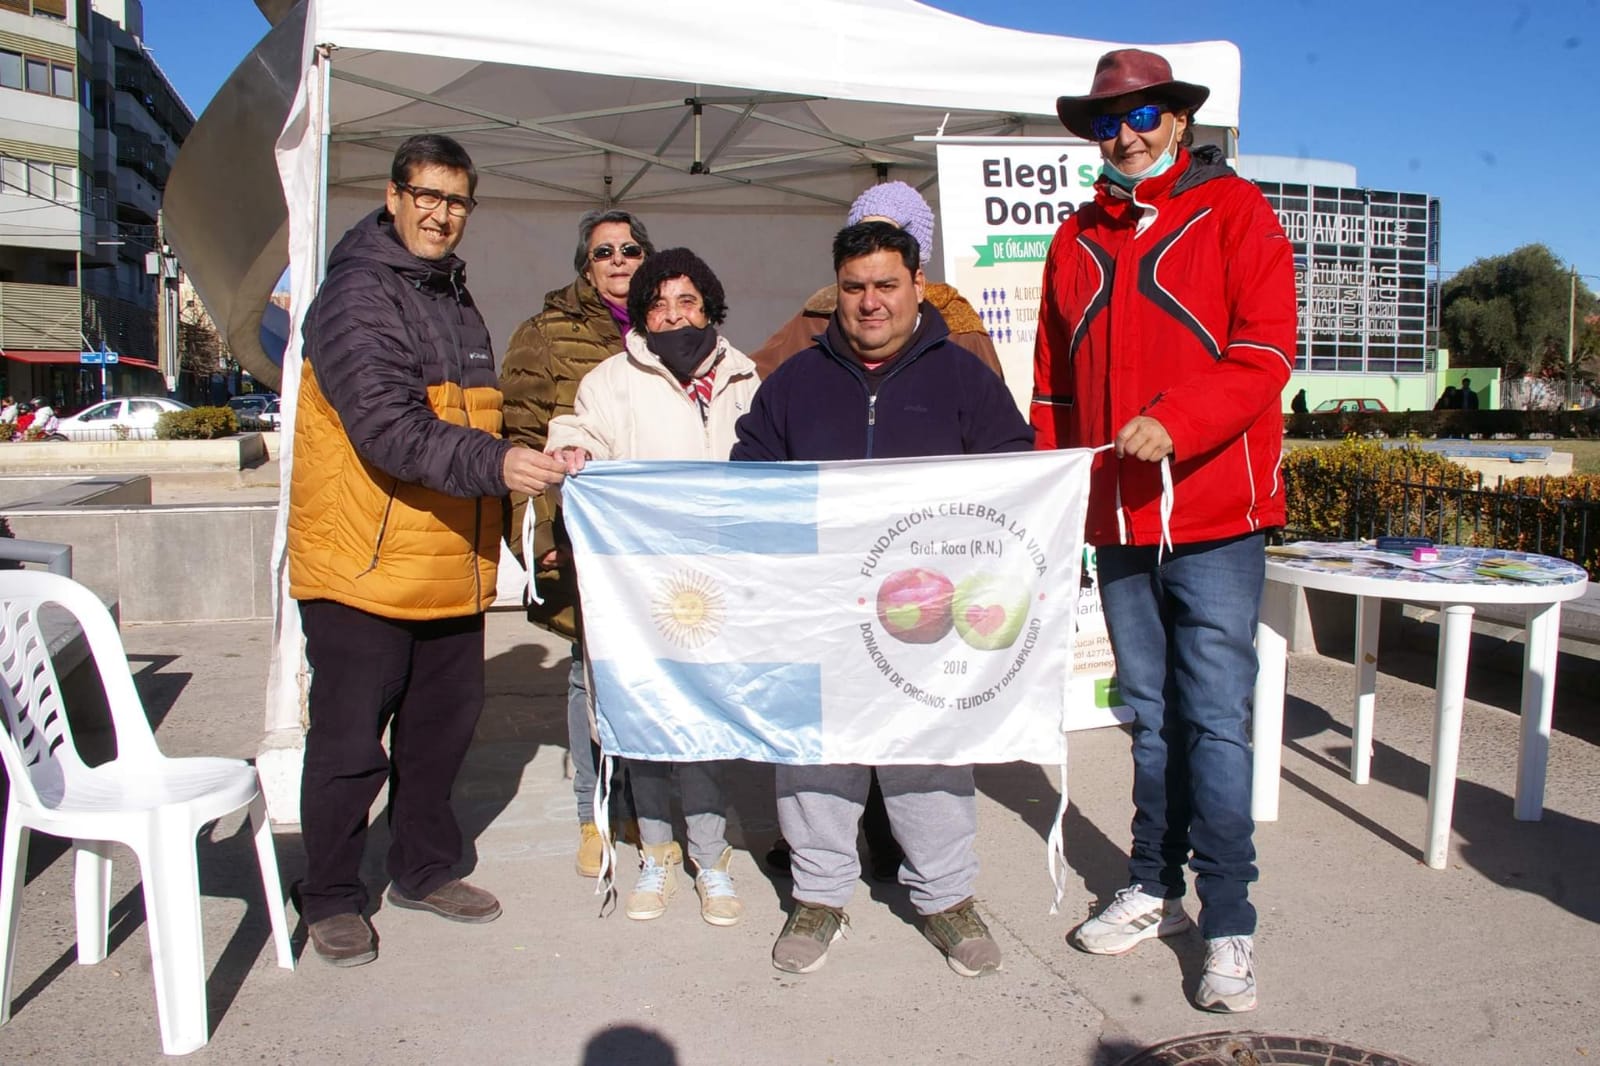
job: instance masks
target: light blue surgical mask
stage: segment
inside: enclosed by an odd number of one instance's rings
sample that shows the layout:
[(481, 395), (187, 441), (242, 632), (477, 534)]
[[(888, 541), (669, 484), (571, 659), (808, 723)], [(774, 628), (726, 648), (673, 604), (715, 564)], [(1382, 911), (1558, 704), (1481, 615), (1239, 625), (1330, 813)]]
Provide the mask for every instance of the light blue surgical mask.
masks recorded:
[(1103, 175), (1115, 184), (1127, 190), (1132, 190), (1139, 182), (1162, 175), (1172, 167), (1176, 160), (1174, 149), (1176, 140), (1177, 126), (1174, 122), (1173, 132), (1168, 145), (1160, 156), (1140, 172), (1133, 174), (1126, 173), (1117, 168), (1108, 160), (1103, 161), (1101, 170)]

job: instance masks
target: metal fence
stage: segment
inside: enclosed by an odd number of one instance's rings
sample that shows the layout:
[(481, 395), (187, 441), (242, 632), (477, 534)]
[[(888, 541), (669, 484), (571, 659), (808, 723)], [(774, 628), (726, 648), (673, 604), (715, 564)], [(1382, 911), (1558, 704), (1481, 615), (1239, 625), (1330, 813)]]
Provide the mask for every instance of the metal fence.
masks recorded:
[(1341, 540), (1396, 535), (1428, 537), (1438, 544), (1498, 548), (1560, 557), (1586, 567), (1592, 580), (1600, 580), (1600, 501), (1588, 481), (1575, 488), (1568, 479), (1540, 479), (1517, 488), (1485, 487), (1481, 473), (1430, 476), (1429, 472), (1397, 468), (1384, 476), (1358, 476), (1336, 490), (1330, 486), (1321, 514), (1328, 514), (1334, 505), (1333, 491), (1345, 495), (1347, 505), (1342, 521), (1316, 529), (1296, 528), (1291, 507), (1291, 524), (1284, 532), (1287, 539)]

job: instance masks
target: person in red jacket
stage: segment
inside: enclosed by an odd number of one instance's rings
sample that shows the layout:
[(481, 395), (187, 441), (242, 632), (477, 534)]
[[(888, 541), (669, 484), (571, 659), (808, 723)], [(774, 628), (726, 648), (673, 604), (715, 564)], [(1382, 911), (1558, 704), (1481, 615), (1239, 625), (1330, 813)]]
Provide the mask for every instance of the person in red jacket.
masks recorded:
[(1118, 955), (1146, 939), (1185, 931), (1192, 923), (1183, 906), (1186, 864), (1194, 871), (1206, 957), (1194, 1003), (1205, 1010), (1246, 1011), (1256, 1006), (1253, 936), (1257, 922), (1247, 889), (1256, 876), (1251, 799), (1252, 760), (1246, 722), (1257, 665), (1253, 639), (1263, 582), (1265, 532), (1284, 523), (1280, 398), (1293, 366), (1297, 319), (1291, 248), (1262, 193), (1223, 164), (1216, 148), (1191, 149), (1193, 117), (1210, 90), (1175, 79), (1165, 58), (1135, 48), (1101, 56), (1089, 94), (1058, 98), (1057, 113), (1069, 131), (1098, 143), (1104, 160), (1094, 199), (1060, 226), (1045, 263), (1031, 415), (1039, 448), (1114, 446), (1096, 457), (1092, 470), (1087, 537), (1096, 547), (1100, 588), (1123, 700), (1133, 710), (1134, 806), (1129, 885), (1069, 937), (1083, 951)]

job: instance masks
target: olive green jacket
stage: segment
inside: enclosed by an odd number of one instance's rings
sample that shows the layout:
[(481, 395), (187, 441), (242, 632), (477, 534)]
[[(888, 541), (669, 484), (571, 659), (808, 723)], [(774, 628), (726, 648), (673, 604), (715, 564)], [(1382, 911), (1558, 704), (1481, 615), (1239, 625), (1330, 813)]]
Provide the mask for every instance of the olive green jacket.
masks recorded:
[[(624, 347), (620, 331), (603, 298), (588, 280), (580, 276), (567, 286), (547, 293), (542, 311), (525, 321), (512, 336), (501, 370), (501, 388), (504, 395), (504, 434), (508, 440), (544, 450), (550, 422), (557, 415), (573, 413), (579, 381), (591, 370)], [(535, 571), (537, 590), (544, 604), (528, 604), (529, 620), (568, 637), (579, 636), (576, 579), (569, 564)], [(534, 498), (536, 525), (531, 555), (535, 563), (553, 548), (571, 549), (561, 518), (558, 494), (546, 493)], [(514, 493), (509, 497), (505, 537), (510, 548), (522, 559), (522, 532), (527, 496)]]

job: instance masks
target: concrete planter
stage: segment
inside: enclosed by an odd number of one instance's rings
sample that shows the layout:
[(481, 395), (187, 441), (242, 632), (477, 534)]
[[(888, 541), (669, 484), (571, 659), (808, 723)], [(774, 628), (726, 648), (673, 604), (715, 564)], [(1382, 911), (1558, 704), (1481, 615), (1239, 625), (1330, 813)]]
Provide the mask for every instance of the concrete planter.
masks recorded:
[(138, 440), (47, 442), (17, 442), (0, 444), (0, 473), (66, 472), (91, 471), (98, 473), (121, 471), (141, 472), (168, 471), (240, 470), (267, 461), (268, 453), (262, 434), (252, 432), (214, 440)]

